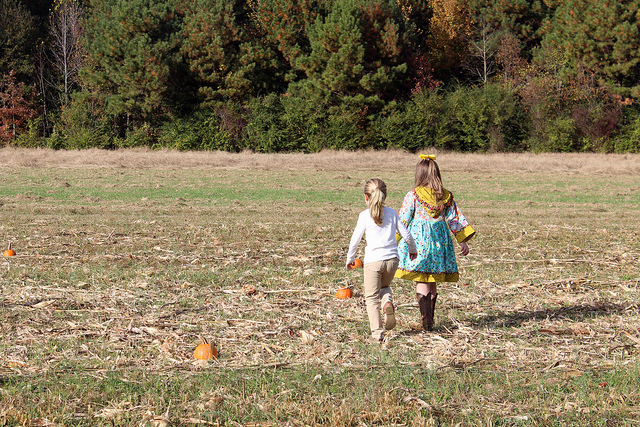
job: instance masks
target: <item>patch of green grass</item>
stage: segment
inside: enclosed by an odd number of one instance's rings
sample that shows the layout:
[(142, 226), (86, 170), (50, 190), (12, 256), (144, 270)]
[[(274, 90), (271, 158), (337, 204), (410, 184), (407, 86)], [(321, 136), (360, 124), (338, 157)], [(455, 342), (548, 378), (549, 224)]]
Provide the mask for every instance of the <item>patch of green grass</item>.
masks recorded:
[[(97, 378), (83, 374), (74, 374), (63, 366), (50, 380), (24, 383), (9, 379), (3, 384), (13, 391), (19, 388), (44, 405), (40, 410), (58, 414), (59, 420), (76, 425), (91, 425), (82, 419), (73, 420), (79, 402), (89, 402), (99, 416), (91, 422), (100, 424), (102, 418), (125, 424), (138, 422), (139, 411), (132, 409), (140, 406), (158, 413), (159, 408), (173, 409), (177, 414), (186, 401), (192, 405), (192, 410), (184, 413), (205, 421), (224, 424), (262, 422), (277, 424), (293, 422), (330, 425), (339, 419), (340, 425), (359, 420), (380, 425), (409, 424), (418, 419), (452, 423), (477, 424), (490, 420), (493, 425), (605, 425), (612, 422), (624, 423), (631, 415), (617, 410), (615, 399), (638, 400), (637, 366), (632, 366), (628, 376), (615, 371), (576, 373), (559, 376), (551, 372), (498, 372), (484, 366), (433, 371), (418, 367), (403, 367), (391, 364), (373, 364), (370, 368), (351, 370), (328, 370), (312, 366), (303, 366), (281, 369), (241, 369), (233, 371), (209, 369), (197, 375), (180, 375), (175, 373), (138, 375), (131, 371), (103, 373)], [(47, 407), (52, 401), (63, 403), (60, 407)], [(62, 390), (56, 382), (62, 382), (67, 386)]]

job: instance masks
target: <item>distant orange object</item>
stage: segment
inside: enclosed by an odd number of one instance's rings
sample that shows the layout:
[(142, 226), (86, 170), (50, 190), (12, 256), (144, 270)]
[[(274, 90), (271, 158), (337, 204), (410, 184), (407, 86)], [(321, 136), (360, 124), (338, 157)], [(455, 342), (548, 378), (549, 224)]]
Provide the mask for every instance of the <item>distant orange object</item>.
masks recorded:
[(351, 298), (353, 294), (351, 289), (349, 288), (340, 288), (342, 289), (338, 289), (336, 293), (336, 298), (341, 299), (346, 299)]
[(7, 250), (5, 250), (3, 254), (5, 257), (12, 256), (16, 256), (16, 252), (12, 249), (11, 248), (11, 243), (10, 243)]
[(359, 259), (355, 259), (355, 261), (349, 265), (353, 268), (361, 268), (363, 265), (362, 261)]
[(204, 343), (197, 346), (195, 350), (194, 355), (195, 359), (200, 360), (208, 360), (212, 358), (217, 358), (218, 354), (217, 350), (213, 344), (209, 343)]

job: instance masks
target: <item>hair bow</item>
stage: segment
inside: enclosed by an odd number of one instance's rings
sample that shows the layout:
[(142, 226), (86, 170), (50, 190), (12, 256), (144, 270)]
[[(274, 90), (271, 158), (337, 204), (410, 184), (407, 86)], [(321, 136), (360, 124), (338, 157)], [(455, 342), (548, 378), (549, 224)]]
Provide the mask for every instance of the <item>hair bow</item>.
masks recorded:
[(420, 154), (420, 159), (422, 160), (426, 159), (430, 159), (435, 161), (436, 160), (436, 156), (432, 154), (428, 155), (424, 154)]

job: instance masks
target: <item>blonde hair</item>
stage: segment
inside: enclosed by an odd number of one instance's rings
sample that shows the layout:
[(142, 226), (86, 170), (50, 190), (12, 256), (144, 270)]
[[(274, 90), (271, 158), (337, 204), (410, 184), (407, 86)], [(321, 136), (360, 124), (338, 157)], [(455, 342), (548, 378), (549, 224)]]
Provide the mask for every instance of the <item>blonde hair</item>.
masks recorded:
[(382, 223), (382, 217), (384, 204), (387, 194), (387, 188), (385, 183), (381, 179), (376, 178), (366, 181), (364, 188), (364, 193), (369, 199), (368, 204), (371, 217), (379, 227)]
[(437, 202), (441, 202), (444, 194), (444, 189), (439, 168), (435, 160), (427, 158), (420, 161), (416, 166), (414, 188), (423, 187), (430, 188), (435, 194)]

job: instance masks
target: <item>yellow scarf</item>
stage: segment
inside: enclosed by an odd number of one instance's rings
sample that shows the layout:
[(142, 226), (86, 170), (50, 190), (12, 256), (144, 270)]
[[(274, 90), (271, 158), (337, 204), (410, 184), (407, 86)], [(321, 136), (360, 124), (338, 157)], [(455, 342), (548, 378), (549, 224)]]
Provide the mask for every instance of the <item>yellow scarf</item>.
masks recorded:
[(431, 217), (437, 218), (441, 215), (443, 211), (451, 205), (453, 201), (453, 195), (448, 190), (444, 189), (442, 199), (439, 204), (435, 193), (432, 189), (425, 187), (416, 187), (414, 192), (420, 202)]

